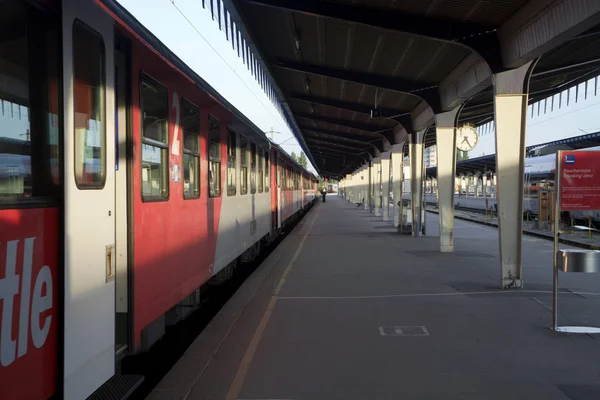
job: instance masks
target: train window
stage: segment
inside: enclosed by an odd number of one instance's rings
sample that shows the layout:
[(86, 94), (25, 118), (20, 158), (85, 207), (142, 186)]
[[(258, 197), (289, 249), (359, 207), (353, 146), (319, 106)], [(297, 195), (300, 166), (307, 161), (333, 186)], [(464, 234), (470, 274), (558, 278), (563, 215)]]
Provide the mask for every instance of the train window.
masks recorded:
[(263, 193), (264, 191), (264, 151), (263, 149), (259, 147), (259, 151), (257, 155), (258, 171), (258, 193)]
[(105, 105), (105, 70), (104, 61), (105, 57), (104, 44), (101, 36), (79, 21), (75, 21), (73, 28), (73, 101), (74, 105), (75, 179), (78, 189), (103, 189), (106, 178), (106, 142)]
[(252, 142), (250, 144), (250, 176), (251, 180), (250, 185), (251, 193), (254, 194), (256, 193), (256, 172), (257, 162), (256, 157), (257, 153), (256, 144)]
[(200, 117), (199, 109), (184, 99), (182, 105), (182, 116), (183, 148), (183, 189), (184, 199), (200, 198)]
[(209, 185), (209, 197), (217, 197), (221, 195), (221, 129), (220, 122), (213, 117), (209, 117)]
[(168, 119), (169, 113), (167, 88), (146, 76), (142, 76), (141, 83), (141, 96), (140, 100), (142, 120), (142, 144), (141, 148), (142, 154), (141, 164), (142, 180), (142, 194), (143, 200), (159, 200), (168, 199), (169, 193), (168, 166), (169, 162), (168, 153)]
[(236, 157), (237, 153), (236, 138), (236, 132), (228, 130), (227, 143), (227, 192), (228, 196), (232, 196), (236, 195)]
[(248, 145), (247, 137), (240, 135), (240, 164), (241, 168), (240, 171), (240, 181), (241, 179), (240, 187), (240, 191), (242, 195), (248, 194), (248, 172), (247, 163), (248, 153), (247, 149)]
[(288, 188), (287, 175), (287, 167), (288, 166), (284, 165), (281, 167), (282, 175), (282, 189), (285, 190)]
[(60, 173), (62, 140), (60, 136), (59, 117), (61, 110), (59, 99), (60, 86), (59, 81), (60, 59), (59, 52), (60, 34), (61, 30), (59, 21), (54, 14), (47, 12), (20, 0), (9, 0), (2, 3), (2, 26), (20, 29), (4, 30), (0, 34), (0, 208), (17, 206), (34, 198), (50, 198), (60, 196)]
[(264, 153), (265, 169), (265, 192), (269, 192), (270, 184), (270, 164), (269, 151), (265, 149)]

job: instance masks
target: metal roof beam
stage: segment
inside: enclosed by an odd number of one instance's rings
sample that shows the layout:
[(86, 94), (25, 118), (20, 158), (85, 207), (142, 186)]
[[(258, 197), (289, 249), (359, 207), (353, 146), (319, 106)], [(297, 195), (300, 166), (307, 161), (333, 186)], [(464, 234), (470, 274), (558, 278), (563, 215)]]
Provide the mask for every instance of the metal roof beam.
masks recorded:
[(357, 122), (348, 120), (344, 120), (317, 115), (299, 113), (295, 113), (297, 118), (302, 118), (322, 122), (333, 124), (349, 128), (360, 130), (371, 133), (378, 134), (382, 134), (381, 131), (386, 130), (391, 130), (391, 128), (383, 128), (377, 125)]
[(370, 155), (366, 152), (354, 153), (341, 153), (331, 149), (326, 148), (322, 148), (318, 146), (313, 146), (310, 148), (316, 152), (314, 153), (325, 156), (329, 156), (331, 158), (336, 158), (340, 163), (344, 163), (348, 160), (353, 160), (359, 162), (368, 163), (371, 159)]
[(439, 41), (464, 46), (479, 53), (488, 63), (492, 69), (498, 71), (502, 69), (498, 37), (496, 33), (496, 26), (469, 23), (399, 12), (388, 9), (380, 9), (347, 4), (335, 3), (319, 0), (237, 0), (241, 2), (282, 9), (302, 14), (340, 20), (372, 27), (389, 30)]
[[(367, 162), (366, 159), (360, 157), (342, 156), (333, 154), (323, 153), (316, 153), (315, 155), (316, 159), (320, 158), (329, 162), (329, 164), (337, 168), (342, 169), (345, 167), (350, 166), (355, 169), (363, 165)], [(325, 164), (321, 162), (320, 165)]]
[(427, 82), (415, 81), (390, 76), (367, 73), (327, 67), (304, 63), (291, 60), (279, 59), (272, 63), (273, 67), (332, 78), (356, 83), (395, 91), (415, 96), (426, 102), (435, 110), (440, 109), (440, 100), (436, 84), (432, 84)]
[(379, 126), (370, 124), (366, 124), (352, 121), (342, 120), (326, 117), (307, 114), (296, 114), (296, 118), (301, 118), (316, 121), (332, 124), (348, 128), (360, 130), (370, 133), (379, 135), (387, 139), (390, 144), (394, 144), (394, 139), (392, 131), (392, 128), (383, 128)]
[[(293, 94), (289, 96), (292, 99), (326, 106), (359, 113), (369, 115), (375, 107), (358, 103), (337, 100), (326, 98), (317, 97), (298, 94)], [(411, 110), (401, 110), (377, 107), (380, 113), (382, 118), (391, 118), (409, 114)]]
[(380, 152), (383, 152), (383, 138), (373, 137), (368, 137), (346, 133), (338, 131), (317, 128), (304, 126), (300, 126), (300, 131), (309, 131), (320, 134), (324, 134), (328, 135), (360, 142), (369, 143), (377, 147)]
[(331, 146), (335, 147), (355, 150), (366, 151), (373, 157), (376, 157), (376, 151), (372, 148), (359, 147), (340, 143), (339, 141), (323, 139), (324, 138), (306, 137), (306, 140), (310, 143), (321, 143), (328, 145), (326, 146)]
[(323, 141), (328, 142), (340, 144), (363, 150), (373, 149), (374, 152), (378, 151), (377, 147), (372, 144), (374, 143), (356, 140), (349, 139), (341, 136), (337, 136), (322, 134), (308, 131), (304, 133), (308, 139), (314, 139)]

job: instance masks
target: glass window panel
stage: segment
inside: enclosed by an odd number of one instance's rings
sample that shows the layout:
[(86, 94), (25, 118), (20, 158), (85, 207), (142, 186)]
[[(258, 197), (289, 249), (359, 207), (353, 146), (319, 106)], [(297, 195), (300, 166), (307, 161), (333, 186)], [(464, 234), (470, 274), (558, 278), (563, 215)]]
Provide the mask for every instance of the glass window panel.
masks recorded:
[(62, 138), (58, 120), (60, 112), (58, 71), (60, 67), (59, 46), (60, 21), (52, 14), (19, 0), (5, 0), (3, 4), (2, 25), (8, 27), (20, 27), (16, 30), (0, 30), (0, 200), (10, 200), (33, 197), (47, 197), (59, 195)]
[(221, 192), (221, 163), (217, 161), (210, 161), (209, 166), (209, 195), (212, 197), (216, 197), (220, 196)]
[(199, 174), (200, 166), (199, 157), (184, 153), (183, 156), (183, 184), (184, 198), (196, 198), (200, 197), (200, 178), (199, 180), (200, 172)]
[(242, 195), (244, 195), (248, 193), (248, 168), (245, 166), (241, 168), (241, 173), (240, 171), (241, 177), (241, 186), (240, 191)]
[(265, 163), (265, 191), (269, 193), (270, 181), (270, 168), (269, 151), (265, 149), (264, 153)]
[(142, 166), (141, 170), (142, 174), (142, 192), (143, 196), (152, 197), (168, 197), (168, 187), (167, 170), (168, 158), (167, 149), (147, 144), (142, 144)]
[(221, 131), (220, 122), (214, 118), (209, 117), (209, 132), (208, 137), (209, 145), (209, 149), (208, 153), (210, 162), (209, 163), (209, 197), (218, 197), (221, 193), (221, 171), (220, 167), (221, 165), (220, 161), (221, 157), (221, 144), (220, 146)]
[(240, 163), (241, 167), (240, 176), (240, 192), (243, 196), (248, 193), (248, 170), (247, 166), (248, 158), (248, 153), (247, 149), (248, 143), (246, 136), (240, 135)]
[(256, 171), (257, 173), (256, 166), (257, 168), (256, 159), (256, 144), (251, 142), (250, 145), (250, 186), (251, 192), (252, 194), (256, 193)]
[(209, 158), (212, 160), (221, 160), (221, 152), (220, 141), (221, 135), (220, 122), (213, 118), (209, 118)]
[(142, 197), (147, 198), (157, 197), (165, 199), (169, 197), (169, 169), (168, 146), (168, 117), (169, 113), (168, 100), (168, 90), (163, 86), (143, 75), (141, 82), (141, 112), (143, 120), (142, 155)]
[(104, 98), (104, 43), (99, 35), (77, 20), (73, 27), (73, 100), (75, 107), (74, 111), (75, 159), (75, 181), (79, 188), (103, 188), (106, 177), (106, 150)]
[(143, 137), (150, 139), (166, 144), (168, 143), (168, 118), (169, 114), (168, 99), (168, 92), (167, 88), (152, 81), (145, 77), (142, 80), (141, 95), (141, 105), (143, 124)]
[(200, 120), (198, 108), (192, 105), (184, 99), (182, 107), (182, 118), (183, 144), (184, 152), (188, 152), (197, 155), (200, 153)]
[(232, 131), (228, 131), (227, 150), (228, 157), (227, 162), (227, 192), (229, 196), (236, 195), (236, 154), (237, 150), (236, 143), (236, 133)]

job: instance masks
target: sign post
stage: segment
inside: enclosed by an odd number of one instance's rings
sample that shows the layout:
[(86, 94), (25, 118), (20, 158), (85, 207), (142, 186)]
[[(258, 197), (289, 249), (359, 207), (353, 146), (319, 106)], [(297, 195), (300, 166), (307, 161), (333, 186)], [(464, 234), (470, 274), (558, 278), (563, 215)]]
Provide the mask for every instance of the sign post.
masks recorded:
[[(561, 210), (576, 211), (585, 211), (600, 210), (600, 151), (558, 151), (556, 156), (555, 183), (556, 195), (554, 213), (553, 288), (553, 331), (576, 333), (600, 333), (600, 328), (584, 327), (558, 327), (557, 315), (558, 279), (559, 266), (558, 257), (559, 253), (560, 221), (560, 214)], [(561, 269), (566, 272), (598, 272), (599, 268), (600, 252), (585, 250), (563, 251)], [(576, 229), (588, 230), (588, 227), (572, 227)]]

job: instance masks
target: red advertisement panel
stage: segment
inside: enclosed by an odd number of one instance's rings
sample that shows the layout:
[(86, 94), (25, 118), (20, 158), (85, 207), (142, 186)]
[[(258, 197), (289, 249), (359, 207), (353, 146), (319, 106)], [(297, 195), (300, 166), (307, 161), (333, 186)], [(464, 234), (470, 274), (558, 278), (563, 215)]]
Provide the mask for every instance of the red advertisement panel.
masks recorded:
[(43, 209), (0, 210), (0, 389), (0, 397), (7, 399), (26, 399), (30, 400), (47, 399), (56, 392), (57, 377), (58, 303), (58, 210), (51, 208)]
[(565, 210), (600, 210), (600, 151), (563, 151), (560, 156), (561, 170), (560, 193), (560, 209)]

